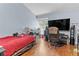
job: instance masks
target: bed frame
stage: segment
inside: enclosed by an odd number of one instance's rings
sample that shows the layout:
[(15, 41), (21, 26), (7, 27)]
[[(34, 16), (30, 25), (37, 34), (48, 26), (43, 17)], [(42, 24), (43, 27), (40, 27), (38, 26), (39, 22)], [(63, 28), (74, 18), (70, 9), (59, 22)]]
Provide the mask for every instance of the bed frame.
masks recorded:
[(19, 56), (26, 52), (30, 49), (36, 44), (34, 40), (33, 42), (32, 42), (23, 48), (15, 52), (12, 56)]

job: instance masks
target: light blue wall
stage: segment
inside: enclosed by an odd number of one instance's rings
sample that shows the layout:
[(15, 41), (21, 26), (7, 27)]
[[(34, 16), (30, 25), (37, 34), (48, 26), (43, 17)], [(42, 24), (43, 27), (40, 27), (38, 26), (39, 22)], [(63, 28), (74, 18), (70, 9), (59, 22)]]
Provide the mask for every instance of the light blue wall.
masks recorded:
[(27, 26), (34, 29), (35, 28), (37, 28), (39, 26), (37, 22), (36, 18), (29, 9), (24, 6), (24, 4), (0, 4), (0, 36), (10, 35), (15, 32), (21, 32), (24, 27)]

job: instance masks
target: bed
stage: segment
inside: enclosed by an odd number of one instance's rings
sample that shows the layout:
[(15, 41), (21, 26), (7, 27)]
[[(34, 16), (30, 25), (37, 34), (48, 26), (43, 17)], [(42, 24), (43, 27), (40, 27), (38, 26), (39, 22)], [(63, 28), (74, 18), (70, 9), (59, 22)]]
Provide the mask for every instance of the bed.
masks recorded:
[(5, 50), (4, 52), (4, 56), (8, 56), (21, 55), (18, 53), (22, 53), (23, 50), (23, 52), (27, 50), (25, 49), (29, 49), (30, 46), (30, 49), (33, 45), (35, 41), (35, 37), (32, 35), (24, 35), (17, 37), (9, 36), (4, 38), (0, 38), (0, 46), (3, 46)]

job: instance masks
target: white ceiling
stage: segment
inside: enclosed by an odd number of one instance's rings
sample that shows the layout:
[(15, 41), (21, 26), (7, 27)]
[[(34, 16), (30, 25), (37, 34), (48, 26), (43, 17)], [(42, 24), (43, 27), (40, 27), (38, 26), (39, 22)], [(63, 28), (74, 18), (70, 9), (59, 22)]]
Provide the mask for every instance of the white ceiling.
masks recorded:
[(27, 4), (23, 4), (32, 11), (32, 13), (34, 13), (36, 15), (47, 14), (45, 13), (55, 12), (55, 11), (63, 9), (68, 7), (69, 8), (75, 7), (79, 8), (79, 4), (76, 3), (76, 4), (71, 3), (73, 4), (69, 3), (71, 4), (63, 3), (25, 3)]

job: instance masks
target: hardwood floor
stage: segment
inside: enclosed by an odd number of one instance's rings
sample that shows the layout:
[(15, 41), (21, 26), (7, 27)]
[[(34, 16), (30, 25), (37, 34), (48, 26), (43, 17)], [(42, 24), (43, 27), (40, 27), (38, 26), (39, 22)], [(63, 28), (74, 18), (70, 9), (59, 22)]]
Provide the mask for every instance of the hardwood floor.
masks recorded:
[(70, 45), (66, 45), (62, 47), (56, 47), (50, 46), (48, 42), (47, 42), (42, 39), (40, 39), (38, 43), (37, 41), (37, 44), (31, 49), (23, 54), (21, 55), (24, 56), (77, 56), (77, 54), (78, 53), (74, 52), (74, 48), (76, 47)]

